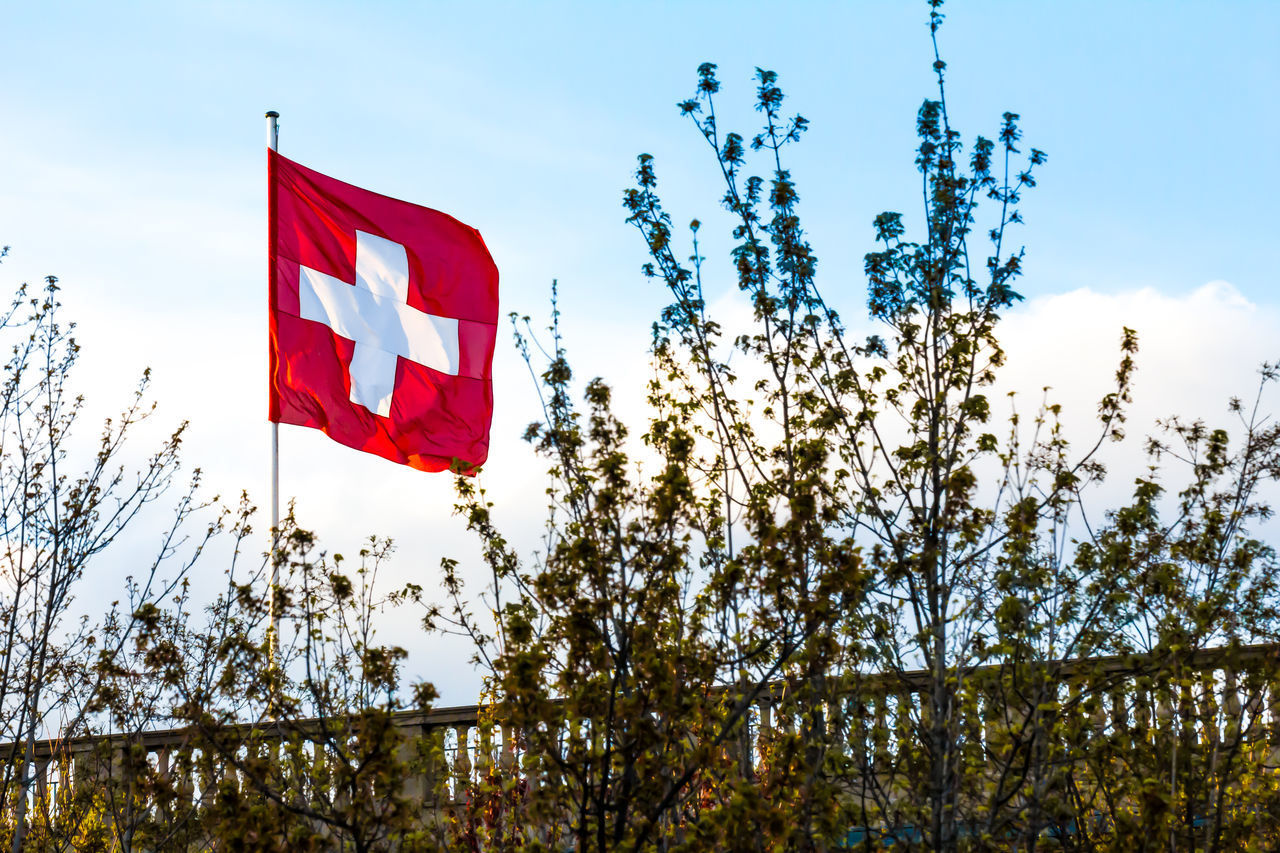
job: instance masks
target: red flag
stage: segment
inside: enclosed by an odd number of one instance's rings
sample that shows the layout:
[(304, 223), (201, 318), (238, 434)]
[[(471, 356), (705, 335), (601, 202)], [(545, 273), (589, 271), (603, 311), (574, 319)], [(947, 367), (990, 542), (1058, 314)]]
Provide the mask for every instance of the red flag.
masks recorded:
[(443, 213), (364, 190), (317, 173), (270, 151), (270, 421), (319, 428), (339, 443), (426, 471), (453, 469), (471, 473), (486, 460), (493, 402), (491, 372), (498, 314), (498, 271), (478, 231)]

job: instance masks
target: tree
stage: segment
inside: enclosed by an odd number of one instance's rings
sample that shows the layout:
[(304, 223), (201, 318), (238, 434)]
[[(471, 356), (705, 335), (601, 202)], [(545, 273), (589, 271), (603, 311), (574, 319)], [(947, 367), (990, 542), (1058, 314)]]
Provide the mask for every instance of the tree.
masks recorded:
[[(1239, 815), (1270, 807), (1268, 795), (1242, 806), (1241, 786), (1259, 791), (1259, 703), (1276, 673), (1274, 659), (1222, 658), (1224, 671), (1253, 669), (1246, 706), (1228, 709), (1236, 734), (1190, 742), (1219, 724), (1199, 712), (1219, 693), (1203, 683), (1204, 649), (1276, 640), (1277, 565), (1272, 549), (1249, 536), (1249, 524), (1270, 514), (1257, 489), (1278, 475), (1276, 429), (1237, 402), (1243, 438), (1177, 419), (1146, 446), (1152, 463), (1127, 505), (1100, 514), (1091, 495), (1106, 473), (1098, 451), (1123, 437), (1138, 335), (1123, 329), (1114, 389), (1098, 403), (1098, 435), (1074, 451), (1048, 398), (1027, 421), (1014, 408), (1000, 430), (988, 394), (1005, 359), (996, 336), (1000, 318), (1015, 302), (1024, 253), (1012, 237), (1044, 152), (1023, 151), (1017, 113), (1005, 113), (997, 134), (966, 145), (952, 123), (937, 40), (942, 17), (938, 0), (929, 4), (938, 91), (917, 112), (923, 232), (913, 240), (901, 213), (883, 212), (873, 220), (878, 249), (866, 255), (867, 308), (879, 334), (856, 340), (818, 287), (817, 258), (800, 223), (798, 191), (784, 160), (809, 123), (786, 115), (776, 73), (758, 69), (756, 106), (764, 125), (750, 140), (719, 125), (716, 66), (700, 66), (696, 95), (679, 106), (710, 147), (724, 184), (736, 283), (754, 307), (754, 328), (731, 338), (707, 309), (696, 219), (691, 223), (691, 256), (682, 261), (651, 157), (644, 154), (624, 203), (651, 256), (643, 271), (673, 297), (655, 327), (649, 421), (638, 460), (600, 379), (585, 384), (585, 411), (574, 408), (571, 363), (559, 339), (555, 293), (542, 418), (526, 434), (552, 466), (547, 547), (526, 567), (495, 526), (484, 494), (462, 482), (462, 506), (486, 547), (496, 632), (489, 638), (459, 595), (450, 618), (476, 639), (491, 670), (495, 723), (518, 733), (529, 788), (512, 794), (509, 780), (495, 779), (476, 801), (489, 820), (468, 823), (468, 840), (484, 849), (828, 849), (850, 842), (943, 850), (1051, 843), (1090, 846), (1161, 832), (1200, 834), (1212, 848), (1253, 830)], [(1121, 733), (1160, 707), (1179, 709), (1182, 752)], [(527, 318), (516, 318), (519, 348), (533, 365)], [(1165, 499), (1166, 477), (1183, 480), (1175, 499)]]
[(84, 399), (71, 391), (71, 375), (80, 354), (72, 325), (61, 322), (58, 281), (51, 275), (34, 294), (26, 285), (19, 286), (7, 310), (0, 314), (0, 329), (11, 349), (0, 386), (0, 529), (3, 533), (0, 575), (0, 741), (6, 744), (0, 766), (0, 797), (13, 821), (3, 825), (4, 839), (14, 852), (25, 848), (32, 802), (41, 810), (42, 833), (51, 829), (48, 801), (32, 795), (37, 767), (33, 750), (37, 738), (55, 734), (66, 737), (89, 732), (106, 722), (101, 713), (126, 672), (119, 667), (138, 634), (141, 613), (179, 591), (190, 560), (198, 556), (209, 533), (187, 540), (185, 531), (204, 506), (197, 496), (199, 472), (194, 472), (189, 489), (175, 501), (171, 522), (159, 531), (159, 546), (152, 559), (141, 558), (121, 600), (110, 605), (102, 616), (71, 616), (89, 567), (142, 513), (168, 493), (179, 471), (179, 451), (186, 424), (182, 424), (135, 471), (122, 464), (129, 437), (154, 411), (147, 398), (149, 374), (144, 373), (129, 403), (117, 418), (106, 420), (95, 451), (83, 462), (73, 444)]
[[(129, 602), (94, 630), (64, 628), (67, 597), (108, 520), (112, 487), (127, 508), (155, 499), (173, 471), (167, 450), (144, 473), (136, 493), (97, 473), (70, 489), (52, 468), (68, 423), (61, 384), (76, 351), (52, 320), (52, 298), (34, 304), (10, 370), (13, 464), (0, 469), (0, 497), (17, 572), (4, 673), (20, 673), (0, 697), (15, 712), (20, 775), (4, 789), (19, 816), (12, 844), (52, 849), (723, 850), (1269, 849), (1280, 844), (1276, 744), (1280, 742), (1280, 579), (1275, 552), (1252, 532), (1271, 512), (1262, 490), (1280, 475), (1280, 433), (1261, 402), (1278, 369), (1264, 364), (1256, 402), (1233, 401), (1234, 432), (1172, 417), (1142, 447), (1149, 465), (1122, 506), (1098, 507), (1102, 447), (1124, 441), (1138, 333), (1122, 328), (1114, 388), (1099, 402), (1097, 432), (1077, 450), (1048, 395), (1025, 417), (1012, 402), (1003, 420), (990, 399), (1003, 360), (999, 320), (1019, 300), (1021, 204), (1046, 156), (1022, 146), (1018, 115), (1006, 112), (994, 137), (964, 142), (947, 107), (939, 0), (929, 2), (937, 91), (917, 112), (920, 234), (900, 212), (876, 215), (864, 272), (872, 336), (854, 335), (824, 294), (787, 160), (809, 123), (787, 113), (776, 73), (757, 68), (755, 106), (763, 125), (748, 137), (723, 128), (716, 66), (699, 67), (695, 95), (678, 106), (708, 146), (723, 184), (733, 281), (754, 309), (750, 329), (726, 329), (706, 305), (716, 267), (699, 253), (700, 220), (691, 221), (687, 257), (660, 196), (656, 161), (644, 154), (622, 202), (649, 255), (642, 272), (671, 295), (654, 328), (648, 421), (637, 442), (613, 411), (611, 388), (597, 378), (579, 388), (562, 338), (556, 285), (546, 349), (527, 318), (513, 315), (516, 341), (542, 394), (543, 414), (525, 435), (549, 464), (547, 540), (531, 562), (522, 559), (496, 523), (485, 491), (459, 477), (459, 507), (480, 539), (492, 583), (474, 600), (453, 560), (442, 562), (447, 602), (427, 602), (413, 584), (385, 595), (375, 581), (390, 545), (372, 539), (354, 571), (288, 518), (273, 557), (286, 581), (274, 606), (266, 588), (269, 560), (253, 560), (249, 501), (226, 523), (236, 547), (225, 590), (198, 624), (182, 587), (136, 583)], [(474, 764), (463, 734), (450, 791), (441, 726), (428, 732), (429, 685), (402, 686), (399, 650), (373, 630), (384, 607), (424, 606), (426, 627), (467, 633), (489, 674)], [(186, 741), (158, 767), (135, 737), (103, 741), (102, 774), (85, 776), (57, 815), (26, 821), (35, 726), (55, 708), (73, 709), (74, 731), (105, 725), (137, 733), (162, 721), (181, 723)], [(273, 616), (285, 625), (279, 657), (266, 640)]]
[[(406, 708), (425, 712), (436, 695), (430, 684), (402, 685), (399, 670), (405, 649), (378, 642), (377, 621), (389, 610), (420, 600), (420, 588), (412, 584), (384, 594), (376, 579), (392, 548), (386, 540), (371, 539), (360, 552), (358, 566), (348, 572), (342, 554), (321, 551), (313, 534), (298, 528), (291, 511), (279, 530), (277, 552), (245, 573), (229, 568), (227, 590), (209, 605), (203, 627), (172, 619), (144, 640), (175, 702), (173, 716), (189, 730), (188, 755), (199, 756), (203, 804), (195, 843), (236, 845), (261, 850), (337, 849), (357, 852), (429, 849), (433, 830), (421, 811), (435, 793), (415, 783), (439, 757), (439, 744), (403, 733), (395, 715)], [(237, 563), (251, 539), (253, 507), (245, 499), (234, 529)], [(272, 559), (280, 570), (280, 594), (273, 600), (267, 580)], [(282, 625), (280, 649), (274, 653), (268, 635), (273, 613)]]

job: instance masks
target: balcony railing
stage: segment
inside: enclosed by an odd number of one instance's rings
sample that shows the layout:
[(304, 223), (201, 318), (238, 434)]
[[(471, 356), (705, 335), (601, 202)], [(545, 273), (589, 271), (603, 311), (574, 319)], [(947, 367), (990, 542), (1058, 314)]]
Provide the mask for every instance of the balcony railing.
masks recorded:
[[(1071, 660), (1024, 669), (1012, 665), (980, 667), (953, 673), (955, 691), (971, 691), (975, 712), (958, 722), (967, 748), (995, 751), (1008, 742), (1008, 733), (1037, 714), (1072, 718), (1082, 739), (1127, 737), (1136, 742), (1193, 732), (1198, 747), (1214, 754), (1251, 749), (1263, 766), (1280, 769), (1280, 648), (1279, 644), (1204, 650), (1182, 658), (1177, 679), (1144, 655)], [(257, 751), (277, 749), (294, 798), (310, 796), (307, 777), (326, 774), (326, 739), (333, 731), (321, 720), (304, 720), (287, 726), (275, 723), (224, 727), (213, 733), (186, 728), (36, 741), (32, 753), (33, 784), (27, 801), (31, 819), (53, 824), (76, 790), (113, 785), (123, 809), (116, 820), (135, 820), (186, 809), (198, 814), (222, 786), (250, 786), (244, 767)], [(508, 776), (525, 775), (518, 732), (482, 723), (482, 707), (473, 705), (393, 714), (410, 775), (403, 794), (421, 805), (424, 816), (465, 802), (477, 780), (494, 770)], [(892, 776), (919, 727), (928, 723), (926, 694), (934, 681), (927, 670), (853, 676), (851, 688), (826, 703), (822, 717), (832, 743), (837, 743), (869, 782), (874, 777), (881, 790), (893, 790)], [(748, 751), (749, 764), (773, 730), (790, 731), (799, 723), (784, 682), (760, 691), (751, 704), (745, 736), (735, 743)], [(16, 771), (25, 756), (27, 743), (0, 744), (0, 761)], [(1026, 691), (1019, 679), (1034, 668), (1040, 692)], [(174, 794), (161, 803), (153, 792), (166, 787)], [(10, 821), (15, 803), (4, 805)], [(1062, 744), (1068, 753), (1081, 744)], [(143, 776), (164, 785), (143, 784)]]

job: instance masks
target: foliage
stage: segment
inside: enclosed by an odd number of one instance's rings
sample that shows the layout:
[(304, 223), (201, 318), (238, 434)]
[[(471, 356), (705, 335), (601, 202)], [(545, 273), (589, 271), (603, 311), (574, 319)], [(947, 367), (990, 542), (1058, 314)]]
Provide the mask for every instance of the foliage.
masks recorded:
[[(183, 653), (163, 656), (173, 662), (165, 674), (178, 699), (174, 718), (190, 729), (193, 746), (216, 764), (222, 783), (202, 815), (206, 836), (259, 850), (336, 849), (359, 851), (420, 849), (430, 828), (421, 821), (422, 798), (435, 792), (415, 788), (412, 779), (440, 760), (438, 745), (404, 735), (395, 715), (404, 708), (399, 673), (405, 650), (378, 642), (375, 624), (386, 610), (419, 598), (420, 590), (412, 584), (385, 596), (377, 590), (377, 572), (391, 551), (390, 543), (374, 539), (359, 553), (359, 565), (348, 573), (343, 556), (316, 551), (314, 535), (296, 527), (291, 513), (278, 533), (280, 543), (274, 556), (282, 581), (273, 600), (264, 565), (244, 579), (231, 574), (228, 590), (210, 609), (207, 629), (182, 632)], [(425, 711), (436, 694), (429, 684), (419, 684), (410, 693), (416, 711)], [(245, 502), (235, 531), (241, 544), (249, 537), (251, 508)], [(273, 616), (281, 627), (281, 645), (274, 654), (267, 626)]]
[(0, 386), (0, 596), (0, 744), (0, 802), (10, 804), (0, 836), (15, 851), (23, 848), (33, 790), (34, 742), (54, 729), (68, 736), (89, 733), (105, 722), (101, 712), (132, 673), (118, 665), (142, 627), (139, 614), (181, 591), (183, 576), (211, 532), (186, 539), (190, 520), (203, 508), (195, 494), (200, 472), (194, 472), (190, 488), (175, 502), (170, 523), (159, 530), (160, 546), (151, 560), (141, 553), (122, 597), (99, 613), (76, 614), (87, 573), (94, 560), (134, 524), (146, 507), (167, 495), (177, 475), (184, 423), (135, 469), (125, 465), (132, 446), (128, 441), (155, 408), (147, 399), (149, 376), (145, 372), (121, 415), (104, 423), (96, 445), (86, 454), (78, 443), (84, 399), (71, 391), (71, 374), (81, 356), (72, 325), (61, 320), (58, 281), (49, 276), (38, 291), (19, 285), (8, 308), (0, 313), (0, 331), (10, 352)]
[[(731, 247), (727, 277), (752, 309), (749, 328), (730, 329), (707, 308), (717, 269), (700, 254), (701, 221), (690, 222), (687, 256), (660, 195), (657, 162), (644, 153), (622, 202), (649, 255), (641, 271), (671, 299), (654, 326), (646, 428), (635, 438), (614, 411), (612, 390), (599, 378), (579, 386), (562, 338), (554, 283), (549, 345), (544, 350), (528, 318), (514, 315), (515, 341), (542, 393), (542, 416), (525, 435), (549, 466), (546, 540), (530, 561), (505, 537), (477, 480), (457, 477), (459, 508), (480, 540), (492, 581), (480, 597), (464, 586), (458, 562), (443, 560), (444, 603), (426, 600), (415, 584), (384, 594), (377, 579), (391, 546), (373, 538), (353, 567), (287, 518), (271, 558), (254, 561), (249, 501), (213, 526), (235, 544), (225, 591), (196, 618), (185, 587), (143, 579), (100, 625), (66, 626), (67, 603), (88, 558), (170, 482), (179, 435), (152, 460), (133, 492), (109, 473), (125, 430), (141, 416), (141, 399), (105, 437), (96, 467), (73, 483), (55, 469), (73, 412), (62, 383), (77, 350), (55, 321), (52, 289), (28, 308), (21, 298), (0, 327), (21, 330), (0, 413), (0, 501), (14, 592), (0, 604), (10, 635), (0, 687), (8, 738), (0, 827), (14, 849), (767, 851), (1071, 849), (1253, 850), (1280, 847), (1280, 580), (1275, 553), (1255, 532), (1271, 513), (1261, 491), (1280, 475), (1280, 428), (1266, 417), (1262, 394), (1279, 373), (1265, 364), (1256, 401), (1232, 401), (1232, 430), (1171, 417), (1142, 446), (1148, 466), (1120, 507), (1099, 507), (1103, 448), (1124, 441), (1139, 338), (1123, 328), (1113, 389), (1098, 402), (1096, 433), (1071, 445), (1048, 393), (1027, 417), (1012, 400), (1003, 418), (991, 398), (1003, 363), (998, 323), (1020, 298), (1022, 205), (1047, 156), (1022, 144), (1018, 114), (1004, 113), (995, 134), (967, 142), (953, 126), (938, 41), (941, 1), (929, 3), (937, 91), (916, 113), (921, 210), (877, 215), (864, 265), (871, 336), (848, 327), (822, 289), (789, 163), (810, 122), (788, 112), (775, 72), (756, 69), (757, 133), (725, 130), (716, 66), (700, 65), (694, 95), (678, 105), (714, 158)], [(401, 683), (402, 648), (381, 642), (375, 627), (393, 608), (423, 608), (425, 628), (466, 633), (489, 677), (479, 709), (432, 709), (433, 688)], [(36, 732), (55, 709), (74, 713), (67, 735), (115, 731), (36, 754)], [(179, 523), (200, 506), (191, 495), (179, 503)]]
[[(649, 387), (650, 421), (639, 453), (611, 411), (609, 387), (592, 379), (577, 410), (553, 292), (552, 344), (542, 378), (545, 417), (526, 434), (552, 466), (546, 551), (527, 567), (496, 530), (483, 492), (461, 485), (462, 506), (487, 548), (496, 634), (487, 637), (460, 596), (451, 617), (486, 649), (496, 719), (518, 732), (529, 789), (483, 840), (483, 849), (829, 849), (848, 843), (944, 850), (1028, 845), (1105, 846), (1147, 837), (1199, 839), (1207, 847), (1244, 843), (1270, 807), (1273, 779), (1260, 773), (1263, 684), (1274, 683), (1274, 658), (1224, 652), (1212, 666), (1250, 680), (1254, 710), (1206, 708), (1237, 688), (1219, 689), (1197, 654), (1277, 639), (1276, 555), (1248, 531), (1269, 512), (1256, 490), (1277, 475), (1277, 428), (1237, 402), (1241, 435), (1173, 419), (1147, 447), (1151, 465), (1126, 505), (1099, 515), (1090, 498), (1105, 475), (1100, 448), (1123, 437), (1138, 335), (1123, 329), (1114, 389), (1098, 403), (1098, 434), (1078, 452), (1066, 440), (1057, 404), (1045, 399), (1028, 423), (1014, 409), (1001, 429), (988, 396), (1005, 358), (996, 334), (1000, 316), (1015, 303), (1024, 254), (1012, 235), (1045, 153), (1022, 147), (1017, 114), (1005, 112), (997, 134), (965, 145), (951, 121), (937, 36), (943, 17), (931, 6), (937, 92), (917, 113), (922, 233), (910, 237), (907, 216), (887, 211), (873, 221), (878, 248), (866, 256), (867, 307), (878, 334), (857, 340), (817, 286), (818, 259), (800, 222), (799, 192), (785, 161), (809, 123), (785, 112), (776, 73), (757, 70), (756, 108), (764, 126), (749, 138), (721, 127), (715, 65), (701, 65), (695, 95), (678, 106), (709, 146), (723, 181), (735, 283), (753, 307), (753, 328), (730, 335), (708, 311), (697, 219), (690, 224), (692, 255), (682, 261), (651, 156), (643, 155), (623, 205), (650, 253), (642, 272), (666, 287), (672, 300), (654, 328), (655, 377)], [(517, 344), (533, 366), (528, 319), (517, 318)]]

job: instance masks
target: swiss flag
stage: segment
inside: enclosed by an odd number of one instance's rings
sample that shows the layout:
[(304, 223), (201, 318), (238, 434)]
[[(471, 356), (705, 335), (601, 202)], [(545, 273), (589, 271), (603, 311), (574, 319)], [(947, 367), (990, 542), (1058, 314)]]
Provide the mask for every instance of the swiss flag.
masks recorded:
[(341, 444), (426, 471), (452, 470), (471, 473), (486, 461), (493, 402), (491, 371), (498, 316), (498, 271), (478, 231), (441, 212), (381, 195), (327, 177), (269, 151), (270, 218), (270, 421), (320, 429)]

